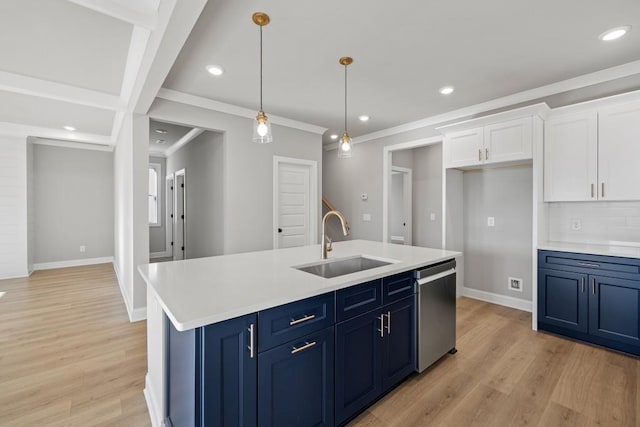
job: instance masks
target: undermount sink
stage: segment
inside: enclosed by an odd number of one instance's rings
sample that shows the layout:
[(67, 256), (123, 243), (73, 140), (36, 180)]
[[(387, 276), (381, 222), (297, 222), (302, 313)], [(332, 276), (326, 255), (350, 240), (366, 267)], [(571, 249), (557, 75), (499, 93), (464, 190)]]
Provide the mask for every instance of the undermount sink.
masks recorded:
[(384, 266), (394, 263), (391, 261), (387, 261), (371, 258), (364, 256), (355, 256), (355, 257), (335, 259), (333, 260), (325, 260), (312, 264), (294, 267), (299, 270), (326, 278), (331, 278)]

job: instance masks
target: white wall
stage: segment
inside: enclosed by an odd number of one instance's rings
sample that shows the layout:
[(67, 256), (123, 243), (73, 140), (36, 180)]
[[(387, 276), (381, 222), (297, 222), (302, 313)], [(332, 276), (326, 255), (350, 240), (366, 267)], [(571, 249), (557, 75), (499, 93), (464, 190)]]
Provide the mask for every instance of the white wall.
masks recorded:
[(23, 277), (28, 275), (27, 190), (27, 147), (26, 138), (20, 138), (0, 136), (0, 270), (0, 278)]
[[(59, 147), (48, 145), (35, 144), (33, 169), (35, 221), (35, 264), (94, 258), (112, 257), (114, 253), (114, 199), (113, 152)], [(79, 249), (81, 245), (86, 247), (86, 252), (82, 253)]]
[(161, 165), (160, 177), (158, 177), (160, 184), (161, 203), (159, 207), (160, 211), (160, 216), (161, 226), (149, 226), (149, 253), (160, 253), (166, 251), (166, 228), (167, 224), (166, 211), (166, 203), (168, 202), (166, 199), (166, 175), (168, 174), (166, 166), (167, 159), (163, 157), (155, 157), (149, 156), (149, 163), (156, 163)]
[(114, 151), (114, 204), (115, 208), (114, 227), (114, 265), (125, 303), (131, 320), (140, 320), (146, 316), (146, 285), (137, 271), (137, 266), (148, 263), (149, 247), (148, 206), (148, 143), (149, 121), (147, 116), (126, 114)]
[[(155, 119), (223, 132), (224, 144), (224, 254), (270, 249), (273, 247), (273, 155), (318, 161), (319, 174), (322, 169), (321, 135), (273, 124), (272, 128), (274, 137), (274, 143), (261, 145), (251, 142), (253, 120), (183, 104), (157, 99), (150, 110), (149, 115)], [(323, 179), (319, 177), (318, 194), (322, 194), (320, 183)], [(321, 208), (319, 202), (318, 211), (319, 216)]]
[(171, 155), (167, 160), (167, 169), (169, 174), (185, 168), (186, 222), (186, 252), (187, 258), (194, 258), (221, 255), (224, 250), (224, 181), (224, 138), (222, 134), (210, 132), (203, 133)]
[[(412, 225), (413, 234), (412, 241), (414, 246), (437, 248), (442, 248), (442, 144), (434, 144), (412, 150), (413, 190), (412, 200), (413, 204)], [(431, 213), (435, 214), (435, 220), (431, 219)]]

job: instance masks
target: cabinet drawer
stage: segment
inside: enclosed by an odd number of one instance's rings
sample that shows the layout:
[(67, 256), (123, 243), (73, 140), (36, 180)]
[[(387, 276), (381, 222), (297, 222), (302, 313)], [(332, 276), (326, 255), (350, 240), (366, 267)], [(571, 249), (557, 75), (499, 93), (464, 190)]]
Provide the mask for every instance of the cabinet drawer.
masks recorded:
[(329, 293), (258, 312), (258, 351), (261, 352), (311, 333), (324, 329), (334, 324), (334, 293)]
[(616, 277), (633, 280), (640, 280), (640, 260), (637, 259), (575, 253), (548, 251), (540, 250), (538, 256), (538, 264), (539, 268), (551, 269), (588, 274), (597, 274), (612, 277)]
[(415, 293), (415, 286), (413, 276), (413, 271), (406, 272), (387, 277), (383, 279), (383, 303), (385, 304), (399, 300), (412, 295)]
[(374, 309), (382, 305), (382, 281), (380, 279), (336, 291), (336, 321), (339, 322), (346, 320)]

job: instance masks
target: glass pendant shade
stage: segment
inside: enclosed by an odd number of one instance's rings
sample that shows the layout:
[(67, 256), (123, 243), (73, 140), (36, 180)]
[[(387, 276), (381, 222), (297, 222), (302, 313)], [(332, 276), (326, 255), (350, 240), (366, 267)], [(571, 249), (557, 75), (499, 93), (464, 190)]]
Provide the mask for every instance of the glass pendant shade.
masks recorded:
[(253, 129), (253, 134), (252, 141), (256, 143), (269, 143), (273, 141), (273, 139), (270, 122), (269, 122), (267, 117), (263, 111), (260, 111), (254, 122)]
[(351, 138), (346, 131), (340, 139), (338, 150), (338, 158), (347, 158), (352, 157), (353, 151), (353, 144)]

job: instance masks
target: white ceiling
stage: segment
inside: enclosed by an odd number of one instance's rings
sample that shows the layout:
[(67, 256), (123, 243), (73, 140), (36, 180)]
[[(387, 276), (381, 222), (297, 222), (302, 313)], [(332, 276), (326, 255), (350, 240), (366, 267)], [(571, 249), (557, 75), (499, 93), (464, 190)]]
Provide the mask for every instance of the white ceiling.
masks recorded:
[[(149, 149), (152, 154), (161, 154), (185, 136), (192, 128), (169, 123), (161, 122), (154, 120), (150, 120), (149, 141)], [(157, 129), (166, 130), (166, 134), (160, 134), (156, 132)], [(166, 142), (162, 144), (155, 143), (159, 138)]]
[[(541, 0), (534, 2), (499, 0), (472, 1), (464, 0), (408, 0), (400, 2), (373, 2), (365, 0), (328, 0), (313, 3), (284, 0), (231, 1), (209, 0), (164, 84), (165, 88), (253, 109), (258, 107), (258, 27), (250, 21), (253, 11), (265, 11), (271, 16), (271, 22), (264, 30), (264, 108), (265, 112), (329, 128), (328, 134), (341, 132), (343, 124), (343, 69), (337, 58), (347, 55), (355, 57), (349, 69), (349, 126), (352, 136), (361, 135), (623, 64), (640, 59), (640, 2), (636, 0), (603, 1), (599, 0)], [(634, 28), (627, 36), (615, 42), (603, 43), (597, 37), (607, 28), (630, 24)], [(220, 64), (226, 71), (222, 77), (214, 78), (205, 71), (206, 64)], [(437, 91), (443, 85), (455, 85), (454, 95), (443, 97)], [(355, 118), (361, 114), (371, 115), (371, 121), (363, 125)]]

